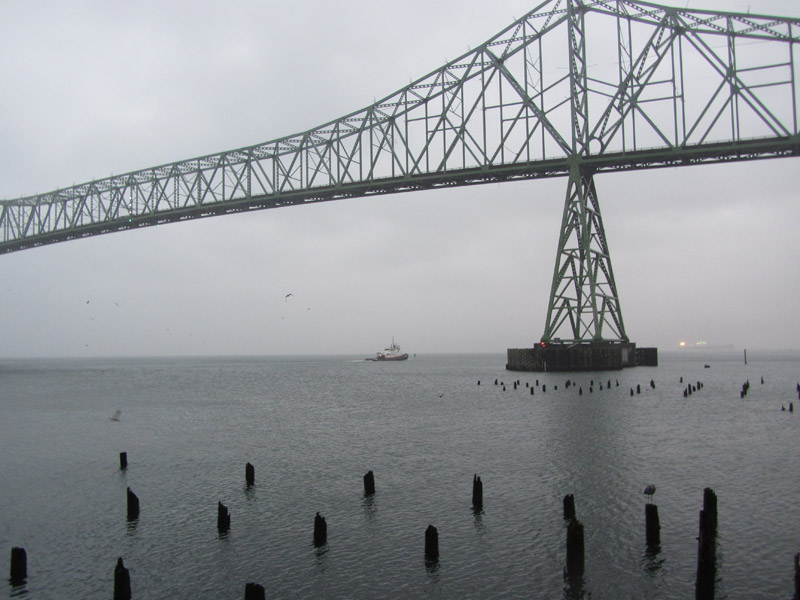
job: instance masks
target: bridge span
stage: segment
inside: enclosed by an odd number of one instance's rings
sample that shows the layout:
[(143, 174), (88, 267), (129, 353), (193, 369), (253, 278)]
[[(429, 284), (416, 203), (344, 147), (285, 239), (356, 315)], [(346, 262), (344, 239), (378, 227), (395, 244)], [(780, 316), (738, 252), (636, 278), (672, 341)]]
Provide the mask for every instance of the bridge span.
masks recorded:
[(477, 47), (367, 107), (301, 133), (250, 146), (100, 179), (34, 196), (0, 201), (0, 253), (117, 231), (210, 216), (380, 194), (538, 178), (567, 177), (568, 183), (543, 342), (550, 345), (557, 339), (567, 344), (628, 344), (593, 176), (606, 172), (795, 156), (800, 153), (798, 51), (800, 20), (795, 18), (694, 10), (631, 0), (547, 0)]

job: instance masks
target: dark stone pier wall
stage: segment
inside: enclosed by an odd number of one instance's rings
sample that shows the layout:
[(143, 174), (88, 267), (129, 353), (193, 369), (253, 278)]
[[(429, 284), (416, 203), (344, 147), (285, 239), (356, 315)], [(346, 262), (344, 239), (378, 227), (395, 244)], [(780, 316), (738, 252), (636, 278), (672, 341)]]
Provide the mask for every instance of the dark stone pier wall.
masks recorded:
[(538, 345), (531, 348), (507, 349), (507, 370), (539, 372), (620, 370), (624, 368), (638, 366), (657, 366), (657, 348), (643, 348), (637, 349), (635, 343), (601, 343), (597, 344), (549, 344), (545, 346)]

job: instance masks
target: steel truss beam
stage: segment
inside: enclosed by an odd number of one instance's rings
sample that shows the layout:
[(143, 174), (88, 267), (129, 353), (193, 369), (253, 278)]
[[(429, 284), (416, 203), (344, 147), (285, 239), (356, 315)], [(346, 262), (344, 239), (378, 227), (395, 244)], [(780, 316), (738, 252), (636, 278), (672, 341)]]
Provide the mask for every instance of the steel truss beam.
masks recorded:
[[(0, 200), (0, 253), (115, 231), (229, 213), (412, 190), (559, 176), (570, 177), (565, 212), (590, 210), (600, 219), (592, 183), (576, 179), (575, 164), (584, 175), (613, 171), (799, 155), (798, 114), (799, 70), (794, 51), (800, 40), (800, 19), (684, 9), (631, 0), (547, 0), (481, 45), (370, 106), (307, 131), (257, 145), (141, 170), (19, 199)], [(616, 296), (609, 321), (595, 320), (597, 330), (580, 329), (575, 339), (606, 338), (606, 331), (625, 339)], [(552, 321), (557, 323), (567, 304), (551, 301)], [(585, 295), (582, 287), (569, 304), (577, 307)], [(559, 250), (556, 273), (567, 259)], [(546, 337), (555, 336), (549, 315)], [(601, 262), (610, 274), (610, 259)]]

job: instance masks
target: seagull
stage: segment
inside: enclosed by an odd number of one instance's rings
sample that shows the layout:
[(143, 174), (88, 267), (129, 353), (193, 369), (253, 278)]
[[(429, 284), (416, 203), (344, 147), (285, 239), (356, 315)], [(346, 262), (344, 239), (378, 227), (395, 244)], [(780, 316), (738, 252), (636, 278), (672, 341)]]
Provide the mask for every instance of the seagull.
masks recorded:
[(652, 497), (653, 495), (656, 491), (656, 486), (652, 484), (648, 484), (645, 488), (643, 493), (649, 497), (649, 501), (652, 502)]
[(117, 423), (120, 419), (121, 414), (121, 410), (117, 409), (112, 416), (108, 418), (112, 421), (117, 421)]
[(285, 295), (285, 302), (288, 301), (288, 298), (295, 295), (293, 293), (289, 293)]

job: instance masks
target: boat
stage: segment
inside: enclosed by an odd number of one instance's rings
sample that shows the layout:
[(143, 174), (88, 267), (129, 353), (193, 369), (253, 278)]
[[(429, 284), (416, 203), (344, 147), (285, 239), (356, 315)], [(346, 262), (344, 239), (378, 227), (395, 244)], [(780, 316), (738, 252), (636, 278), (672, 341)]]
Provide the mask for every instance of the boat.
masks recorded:
[(367, 359), (371, 361), (399, 361), (408, 359), (408, 353), (401, 353), (400, 346), (395, 343), (394, 338), (392, 338), (392, 342), (390, 346), (381, 351), (378, 351), (375, 358)]

